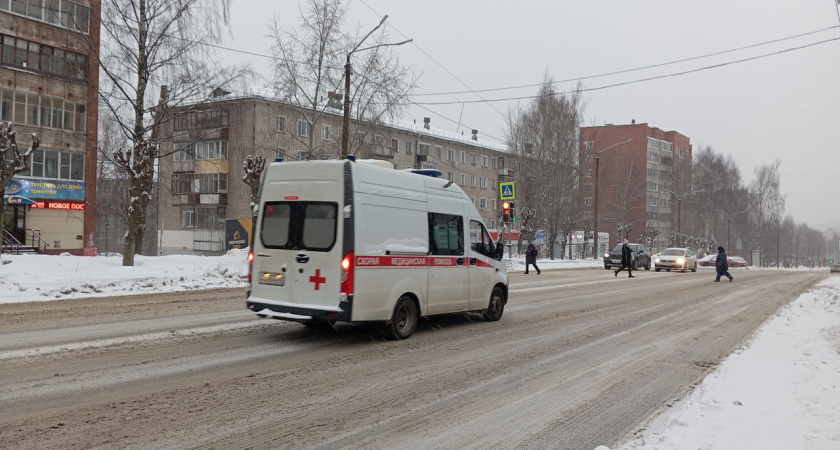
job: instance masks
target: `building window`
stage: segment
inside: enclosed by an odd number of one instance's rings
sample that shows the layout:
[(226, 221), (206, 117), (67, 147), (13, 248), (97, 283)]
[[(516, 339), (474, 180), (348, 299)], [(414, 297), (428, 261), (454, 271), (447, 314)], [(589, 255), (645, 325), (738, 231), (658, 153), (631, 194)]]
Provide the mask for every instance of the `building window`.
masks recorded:
[(498, 168), (498, 162), (497, 158), (493, 158), (491, 159), (492, 163), (492, 168), (494, 169)]
[(466, 162), (466, 152), (462, 151), (460, 153), (460, 157), (459, 161), (461, 164), (465, 164)]
[(321, 133), (322, 140), (327, 141), (331, 141), (331, 126), (323, 123), (322, 128), (322, 135)]
[(182, 211), (182, 228), (195, 228), (195, 211)]
[(447, 149), (447, 161), (454, 162), (455, 160), (455, 150), (451, 149)]
[(219, 128), (228, 126), (228, 112), (225, 110), (207, 110), (203, 111), (192, 111), (183, 113), (175, 118), (175, 126), (176, 130), (187, 130), (197, 128)]
[(593, 151), (594, 141), (585, 141), (584, 144), (585, 150), (589, 151)]
[(484, 210), (488, 209), (487, 208), (487, 199), (485, 198), (480, 198), (479, 201), (479, 209)]
[(488, 156), (482, 155), (480, 157), (480, 165), (483, 167), (488, 167), (489, 163), (489, 159)]
[(470, 156), (470, 164), (472, 165), (476, 165), (476, 155), (475, 153), (471, 153)]
[(466, 174), (462, 173), (460, 174), (459, 175), (459, 185), (463, 186), (466, 185)]
[(480, 188), (485, 189), (488, 187), (488, 179), (484, 177), (480, 177)]
[(594, 155), (586, 155), (585, 160), (585, 161), (587, 164), (591, 164), (595, 162), (595, 160)]
[(64, 152), (42, 149), (37, 149), (32, 152), (31, 158), (29, 175), (33, 177), (42, 178), (47, 178), (84, 181), (84, 167), (85, 165), (84, 154)]
[(471, 175), (471, 180), (470, 185), (471, 187), (475, 187), (476, 185), (476, 178), (478, 178), (474, 175)]
[(0, 10), (6, 11), (36, 20), (87, 34), (89, 30), (90, 14), (90, 7), (70, 0), (11, 0), (0, 0)]
[(307, 151), (298, 151), (297, 154), (297, 160), (301, 161), (308, 160), (310, 157), (310, 153)]
[[(86, 79), (87, 56), (45, 45), (6, 35), (0, 35), (2, 42), (0, 46), (0, 61), (7, 64), (50, 73), (77, 79)], [(0, 10), (5, 2), (0, 0)]]
[(312, 125), (309, 121), (300, 119), (302, 120), (298, 120), (298, 135), (302, 137), (309, 137), (311, 134)]
[(584, 206), (590, 207), (593, 204), (592, 197), (585, 197), (584, 200)]
[(592, 176), (592, 169), (587, 169), (585, 173), (585, 177), (587, 178), (591, 178)]
[(494, 199), (492, 201), (491, 209), (494, 210), (494, 211), (498, 209), (497, 205), (497, 201), (498, 200)]
[(276, 116), (275, 125), (275, 131), (281, 133), (286, 133), (287, 131), (287, 118), (284, 116), (278, 116), (280, 115)]
[(390, 150), (391, 148), (392, 153), (397, 153), (399, 148), (399, 140), (395, 138), (392, 138), (391, 141)]
[(22, 124), (68, 130), (72, 131), (85, 132), (86, 105), (67, 101), (62, 99), (18, 92), (3, 89), (0, 93), (2, 100), (2, 116), (0, 120), (7, 120)]
[(450, 181), (454, 181), (454, 173), (452, 172), (447, 172), (446, 175), (446, 179)]
[(405, 150), (407, 155), (411, 155), (413, 152), (413, 143), (408, 141), (406, 141), (405, 146)]
[(419, 155), (429, 155), (430, 144), (420, 143), (418, 144), (417, 153)]
[(215, 173), (201, 173), (196, 175), (198, 188), (197, 193), (227, 193), (227, 174)]
[(218, 229), (224, 227), (225, 209), (221, 207), (212, 206), (214, 207), (202, 207), (196, 208), (196, 227), (203, 229)]

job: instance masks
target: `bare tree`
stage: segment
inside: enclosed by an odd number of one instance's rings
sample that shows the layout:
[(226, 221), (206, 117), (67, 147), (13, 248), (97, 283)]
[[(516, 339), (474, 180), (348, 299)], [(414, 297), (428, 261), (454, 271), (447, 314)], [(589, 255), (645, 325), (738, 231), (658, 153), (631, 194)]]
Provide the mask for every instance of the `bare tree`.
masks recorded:
[(766, 235), (770, 230), (769, 225), (779, 223), (782, 219), (785, 203), (785, 199), (781, 192), (779, 169), (781, 162), (776, 159), (773, 163), (761, 165), (755, 169), (755, 177), (749, 187), (750, 197), (750, 218), (755, 227), (754, 242), (760, 250), (766, 247), (773, 237)]
[(535, 98), (529, 105), (512, 107), (508, 113), (506, 138), (508, 146), (518, 158), (521, 173), (517, 179), (519, 196), (516, 204), (535, 209), (534, 221), (521, 231), (520, 250), (523, 240), (532, 240), (538, 229), (544, 229), (548, 244), (547, 257), (554, 258), (553, 244), (563, 233), (565, 243), (579, 221), (578, 200), (578, 154), (577, 145), (580, 125), (584, 112), (585, 106), (580, 93), (580, 85), (572, 93), (561, 93), (555, 89), (553, 79), (547, 72)]
[(732, 156), (719, 154), (711, 146), (700, 146), (693, 156), (691, 183), (690, 189), (700, 195), (690, 195), (692, 207), (686, 211), (685, 219), (688, 223), (684, 228), (688, 233), (702, 239), (703, 242), (728, 242), (734, 224), (736, 229), (740, 230), (746, 228), (741, 225), (746, 218), (748, 196), (741, 180), (740, 170)]
[(31, 136), (32, 142), (29, 148), (25, 151), (21, 152), (16, 141), (16, 134), (13, 123), (9, 122), (0, 122), (0, 163), (0, 252), (3, 251), (4, 226), (6, 185), (12, 178), (16, 174), (30, 170), (31, 153), (39, 147), (40, 140), (33, 132)]
[[(250, 69), (246, 67), (232, 70), (219, 67), (212, 61), (212, 45), (221, 41), (221, 33), (229, 28), (230, 0), (104, 0), (102, 11), (103, 40), (100, 67), (104, 77), (99, 100), (115, 118), (130, 147), (112, 150), (114, 163), (132, 180), (128, 205), (128, 223), (123, 254), (123, 265), (131, 266), (145, 230), (147, 210), (154, 186), (156, 161), (159, 156), (156, 131), (161, 122), (167, 118), (166, 109), (187, 103), (198, 104), (209, 98), (214, 89), (228, 86), (250, 75)], [(157, 100), (148, 94), (160, 88), (161, 94)]]
[(242, 176), (242, 180), (250, 189), (250, 205), (252, 213), (252, 218), (256, 219), (257, 213), (258, 197), (262, 174), (264, 170), (266, 162), (265, 157), (258, 155), (247, 155), (243, 165), (244, 175)]
[[(274, 40), (272, 48), (274, 77), (273, 88), (277, 97), (293, 105), (306, 121), (302, 126), (309, 127), (308, 137), (301, 138), (295, 132), (291, 135), (309, 151), (311, 157), (321, 159), (340, 156), (340, 149), (323, 143), (312, 131), (328, 117), (340, 114), (343, 96), (344, 65), (346, 56), (364, 36), (357, 31), (351, 34), (344, 29), (348, 12), (343, 0), (308, 0), (301, 6), (299, 27), (285, 31), (275, 19), (269, 33)], [(418, 78), (411, 69), (401, 64), (394, 50), (384, 46), (353, 54), (353, 66), (356, 70), (351, 78), (351, 115), (362, 133), (351, 133), (349, 154), (353, 154), (365, 143), (362, 137), (376, 123), (397, 118), (404, 112), (417, 85)], [(388, 34), (384, 31), (373, 36), (369, 48), (388, 42)]]

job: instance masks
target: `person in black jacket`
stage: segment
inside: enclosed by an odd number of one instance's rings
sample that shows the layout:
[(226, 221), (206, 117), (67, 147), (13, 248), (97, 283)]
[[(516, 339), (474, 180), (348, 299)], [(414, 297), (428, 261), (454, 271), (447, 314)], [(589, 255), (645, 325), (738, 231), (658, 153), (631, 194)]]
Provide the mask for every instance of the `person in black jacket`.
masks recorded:
[(718, 253), (716, 259), (716, 270), (717, 274), (715, 282), (719, 282), (721, 277), (725, 275), (729, 279), (730, 283), (734, 278), (728, 271), (728, 258), (723, 247), (719, 245), (718, 249)]
[(629, 244), (629, 241), (625, 239), (623, 243), (622, 252), (622, 256), (621, 260), (622, 262), (622, 267), (615, 271), (614, 272), (616, 277), (621, 270), (627, 269), (629, 276), (628, 278), (636, 278), (632, 274), (632, 263), (633, 259), (632, 250)]
[(529, 243), (526, 249), (526, 268), (524, 274), (529, 274), (528, 270), (530, 265), (533, 265), (535, 270), (536, 270), (538, 275), (542, 273), (541, 272), (536, 263), (536, 259), (538, 254), (538, 250), (536, 248), (533, 243)]

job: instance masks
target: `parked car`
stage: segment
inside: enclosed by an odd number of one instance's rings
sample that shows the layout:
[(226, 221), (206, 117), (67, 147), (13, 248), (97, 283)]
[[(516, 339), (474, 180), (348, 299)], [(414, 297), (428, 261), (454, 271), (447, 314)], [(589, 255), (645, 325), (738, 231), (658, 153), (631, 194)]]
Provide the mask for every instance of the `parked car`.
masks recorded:
[[(746, 267), (749, 265), (746, 260), (742, 257), (738, 256), (728, 256), (729, 268), (740, 267)], [(704, 257), (698, 260), (698, 265), (704, 267), (716, 267), (716, 254), (712, 254)]]
[(674, 270), (681, 270), (684, 274), (688, 269), (696, 273), (698, 264), (694, 250), (687, 248), (667, 248), (661, 252), (659, 257), (655, 259), (654, 263), (656, 272), (663, 270), (669, 271)]
[(839, 272), (840, 272), (840, 264), (832, 264), (830, 267), (830, 273)]
[(732, 257), (728, 257), (729, 265), (730, 268), (737, 267), (747, 267), (748, 265), (747, 261), (742, 257), (738, 256), (730, 256)]
[(698, 259), (698, 265), (704, 267), (715, 267), (716, 265), (716, 254), (710, 254)]
[[(636, 243), (629, 243), (632, 253), (633, 251), (634, 258), (631, 269), (636, 270), (642, 267), (646, 270), (650, 270), (652, 259), (650, 249), (642, 244)], [(623, 244), (620, 244), (604, 255), (604, 268), (608, 270), (612, 268), (618, 268), (622, 267), (621, 258)]]

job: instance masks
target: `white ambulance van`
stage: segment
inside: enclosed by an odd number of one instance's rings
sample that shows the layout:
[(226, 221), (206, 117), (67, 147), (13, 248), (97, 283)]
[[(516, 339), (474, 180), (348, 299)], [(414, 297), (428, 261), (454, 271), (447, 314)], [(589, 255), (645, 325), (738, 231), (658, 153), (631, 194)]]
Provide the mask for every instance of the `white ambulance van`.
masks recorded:
[(445, 179), (377, 166), (373, 161), (319, 160), (269, 163), (262, 176), (258, 214), (249, 269), (250, 287), (245, 305), (260, 316), (317, 325), (342, 321), (350, 322), (383, 321), (392, 339), (406, 339), (414, 332), (421, 316), (465, 312), (481, 312), (488, 322), (501, 319), (508, 294), (507, 265), (502, 261), (503, 245), (493, 242), (475, 206), (458, 186)]

